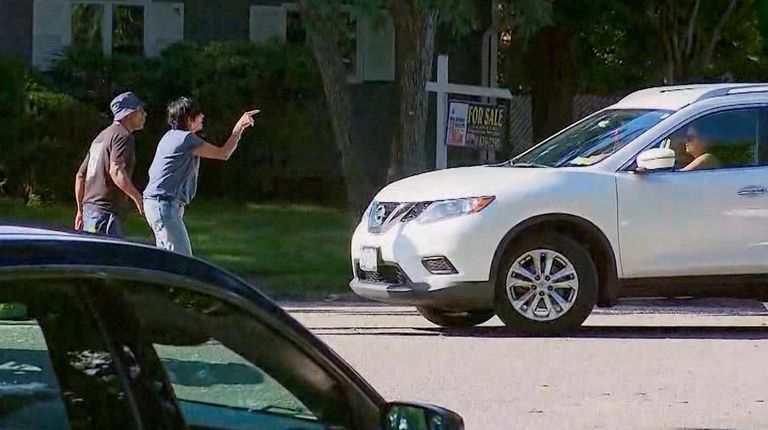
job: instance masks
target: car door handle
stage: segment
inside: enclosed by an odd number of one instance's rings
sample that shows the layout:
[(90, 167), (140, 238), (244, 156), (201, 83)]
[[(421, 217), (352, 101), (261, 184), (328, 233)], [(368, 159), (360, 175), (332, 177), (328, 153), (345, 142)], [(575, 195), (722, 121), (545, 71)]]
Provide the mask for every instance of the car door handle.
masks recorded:
[(765, 187), (761, 186), (748, 186), (743, 188), (738, 191), (738, 195), (743, 196), (754, 196), (764, 194), (768, 191)]

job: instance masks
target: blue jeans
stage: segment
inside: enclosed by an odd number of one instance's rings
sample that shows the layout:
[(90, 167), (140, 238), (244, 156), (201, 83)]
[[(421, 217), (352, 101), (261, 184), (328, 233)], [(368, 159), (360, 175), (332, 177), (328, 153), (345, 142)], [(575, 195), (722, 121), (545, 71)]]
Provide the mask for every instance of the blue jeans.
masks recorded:
[(145, 217), (156, 238), (156, 246), (168, 250), (187, 255), (192, 255), (191, 245), (188, 233), (183, 221), (184, 211), (185, 208), (182, 202), (174, 200), (161, 200), (154, 198), (144, 198), (144, 209)]
[(84, 205), (83, 210), (83, 225), (82, 230), (87, 232), (100, 234), (122, 238), (124, 235), (124, 229), (119, 216), (115, 213), (96, 206), (88, 205)]

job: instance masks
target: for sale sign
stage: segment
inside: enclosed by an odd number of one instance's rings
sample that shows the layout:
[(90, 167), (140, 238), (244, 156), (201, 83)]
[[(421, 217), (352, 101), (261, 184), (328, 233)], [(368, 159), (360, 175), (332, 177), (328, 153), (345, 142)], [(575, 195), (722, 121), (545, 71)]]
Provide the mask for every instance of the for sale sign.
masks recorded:
[(505, 134), (505, 127), (507, 120), (507, 109), (504, 103), (485, 104), (464, 100), (449, 99), (446, 138), (446, 145), (455, 146), (471, 147), (490, 150), (500, 150)]

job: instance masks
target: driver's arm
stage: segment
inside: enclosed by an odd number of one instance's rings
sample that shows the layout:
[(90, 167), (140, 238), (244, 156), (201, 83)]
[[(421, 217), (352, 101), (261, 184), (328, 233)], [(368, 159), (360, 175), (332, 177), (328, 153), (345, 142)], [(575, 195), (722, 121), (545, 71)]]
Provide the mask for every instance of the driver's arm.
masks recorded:
[(681, 169), (681, 171), (703, 170), (708, 169), (712, 169), (717, 167), (717, 161), (713, 155), (708, 153), (700, 156)]

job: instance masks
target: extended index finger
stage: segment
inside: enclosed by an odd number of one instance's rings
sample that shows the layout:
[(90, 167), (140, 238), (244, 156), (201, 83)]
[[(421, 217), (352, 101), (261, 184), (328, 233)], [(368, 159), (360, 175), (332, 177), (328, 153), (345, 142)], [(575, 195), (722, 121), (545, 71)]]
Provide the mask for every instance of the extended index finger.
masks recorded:
[(259, 108), (254, 110), (248, 111), (245, 113), (250, 116), (254, 115), (260, 112)]

